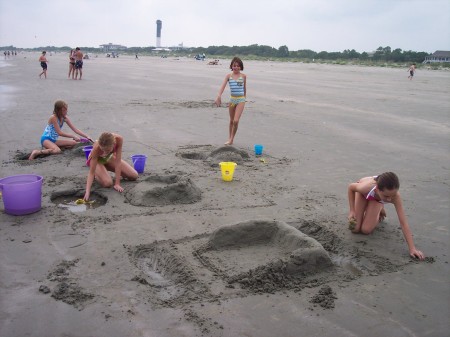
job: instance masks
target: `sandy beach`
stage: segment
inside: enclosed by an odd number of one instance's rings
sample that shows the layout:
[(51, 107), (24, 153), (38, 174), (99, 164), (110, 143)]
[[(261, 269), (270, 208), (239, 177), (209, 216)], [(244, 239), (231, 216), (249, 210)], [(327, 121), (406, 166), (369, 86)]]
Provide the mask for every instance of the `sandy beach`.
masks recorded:
[[(18, 174), (43, 175), (42, 210), (25, 216), (9, 216), (0, 202), (0, 336), (122, 337), (237, 336), (265, 337), (282, 336), (448, 336), (450, 327), (450, 247), (450, 72), (419, 69), (411, 82), (406, 69), (244, 60), (247, 83), (247, 103), (233, 147), (223, 147), (228, 135), (228, 108), (212, 106), (231, 60), (221, 60), (217, 66), (187, 58), (122, 56), (113, 59), (100, 55), (84, 61), (82, 81), (68, 79), (68, 57), (62, 54), (48, 55), (48, 79), (40, 79), (39, 53), (24, 53), (0, 61), (0, 178)], [(87, 169), (81, 145), (57, 155), (27, 161), (27, 155), (39, 146), (40, 136), (58, 98), (68, 102), (71, 122), (95, 139), (105, 130), (124, 135), (123, 157), (130, 163), (132, 154), (148, 155), (145, 171), (135, 182), (123, 181), (124, 193), (93, 185), (94, 208), (65, 207), (84, 194)], [(400, 191), (417, 248), (428, 257), (420, 262), (410, 258), (393, 205), (386, 205), (387, 217), (370, 236), (352, 234), (348, 228), (347, 185), (362, 177), (380, 174), (388, 170), (399, 174)], [(231, 182), (223, 181), (218, 163), (226, 160), (238, 163)], [(254, 156), (253, 144), (264, 144), (263, 156)], [(228, 101), (228, 87), (221, 100)]]

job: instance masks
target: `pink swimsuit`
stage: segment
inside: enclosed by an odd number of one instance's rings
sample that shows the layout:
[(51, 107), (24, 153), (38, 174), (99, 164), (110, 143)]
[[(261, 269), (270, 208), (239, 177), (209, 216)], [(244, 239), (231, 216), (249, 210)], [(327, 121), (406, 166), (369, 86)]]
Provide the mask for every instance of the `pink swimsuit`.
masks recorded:
[(370, 200), (376, 201), (383, 204), (385, 204), (387, 203), (381, 200), (377, 200), (375, 197), (375, 192), (376, 186), (374, 186), (369, 192), (366, 197), (366, 200), (372, 201)]

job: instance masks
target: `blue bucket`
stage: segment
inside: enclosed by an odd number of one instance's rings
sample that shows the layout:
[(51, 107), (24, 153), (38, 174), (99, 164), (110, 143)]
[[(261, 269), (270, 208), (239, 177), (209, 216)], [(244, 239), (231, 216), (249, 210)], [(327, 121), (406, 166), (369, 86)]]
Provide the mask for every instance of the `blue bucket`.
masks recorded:
[(259, 144), (258, 144), (254, 145), (254, 147), (255, 155), (260, 156), (258, 155), (262, 155), (263, 151), (263, 145)]

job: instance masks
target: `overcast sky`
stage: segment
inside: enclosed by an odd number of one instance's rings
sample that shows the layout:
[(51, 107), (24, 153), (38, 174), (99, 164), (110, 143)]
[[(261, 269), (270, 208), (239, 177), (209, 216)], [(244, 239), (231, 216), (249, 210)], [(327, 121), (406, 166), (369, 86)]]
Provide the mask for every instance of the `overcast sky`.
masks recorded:
[(342, 51), (346, 49), (354, 49), (359, 52), (374, 50), (381, 46), (406, 50), (432, 52), (436, 50), (450, 50), (450, 0), (244, 0), (234, 1), (212, 0), (98, 0), (0, 0), (0, 46), (31, 47), (56, 46), (76, 46), (95, 47), (108, 43), (142, 47), (156, 46), (156, 20), (162, 20), (161, 45), (169, 47), (182, 43), (187, 47), (205, 47), (214, 45), (241, 46), (254, 44), (267, 45), (277, 48), (285, 44), (291, 50), (310, 49), (316, 51)]

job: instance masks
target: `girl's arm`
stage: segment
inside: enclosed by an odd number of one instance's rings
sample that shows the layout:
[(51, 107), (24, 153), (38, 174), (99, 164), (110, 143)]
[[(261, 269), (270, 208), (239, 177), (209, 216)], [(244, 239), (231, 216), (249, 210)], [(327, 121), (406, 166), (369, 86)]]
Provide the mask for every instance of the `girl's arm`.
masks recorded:
[[(49, 124), (52, 123), (55, 129), (55, 130), (58, 134), (58, 135), (62, 137), (73, 138), (73, 139), (77, 138), (79, 138), (74, 135), (69, 134), (62, 131), (60, 127), (58, 122), (59, 122), (57, 117), (54, 114), (51, 118), (50, 117)], [(65, 121), (67, 121), (67, 118), (65, 118)]]
[(116, 139), (116, 145), (115, 166), (115, 180), (114, 189), (118, 191), (119, 192), (123, 192), (123, 188), (120, 186), (121, 174), (121, 161), (123, 141), (123, 137), (119, 135), (114, 135)]
[(228, 82), (230, 75), (231, 74), (227, 74), (219, 90), (218, 96), (217, 97), (215, 101), (216, 106), (218, 106), (218, 108), (221, 104), (221, 96), (223, 93)]
[(247, 87), (246, 82), (246, 75), (242, 74), (244, 79), (244, 95), (246, 98), (246, 91)]
[(358, 183), (351, 183), (348, 187), (348, 193), (349, 211), (348, 218), (349, 220), (354, 219), (356, 218), (355, 209), (355, 193), (357, 193), (357, 191)]
[(423, 260), (425, 256), (421, 251), (417, 250), (415, 246), (413, 241), (413, 237), (403, 208), (402, 201), (399, 192), (393, 202), (396, 210), (401, 227), (404, 236), (407, 243), (409, 249), (409, 253), (411, 257), (420, 258), (418, 259)]
[(65, 121), (70, 128), (77, 134), (92, 141), (92, 139), (86, 134), (80, 130), (75, 127), (67, 115), (65, 118)]
[(92, 150), (90, 155), (89, 172), (87, 177), (85, 194), (83, 199), (87, 201), (89, 200), (92, 184), (94, 180), (96, 167), (98, 163), (98, 145), (95, 144)]

